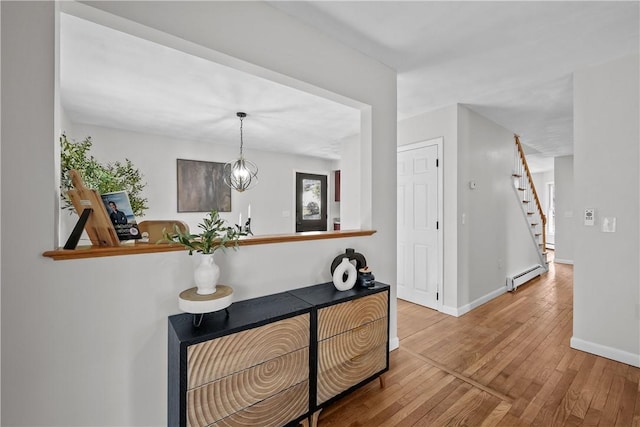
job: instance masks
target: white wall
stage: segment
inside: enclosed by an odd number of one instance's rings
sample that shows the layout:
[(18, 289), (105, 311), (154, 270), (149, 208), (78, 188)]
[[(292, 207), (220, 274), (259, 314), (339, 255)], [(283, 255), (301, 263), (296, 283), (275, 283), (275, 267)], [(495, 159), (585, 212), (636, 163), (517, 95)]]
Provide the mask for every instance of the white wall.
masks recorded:
[(556, 226), (554, 256), (554, 262), (573, 264), (574, 260), (574, 229), (576, 225), (576, 221), (575, 217), (580, 216), (580, 212), (574, 212), (574, 177), (573, 156), (563, 156), (554, 158), (554, 171), (556, 214)]
[[(1, 2), (2, 73), (1, 243), (2, 317), (2, 425), (25, 426), (69, 426), (92, 425), (117, 426), (166, 426), (167, 370), (167, 316), (178, 312), (177, 293), (190, 286), (191, 259), (184, 253), (150, 254), (57, 262), (40, 255), (53, 247), (57, 228), (54, 218), (57, 196), (54, 165), (54, 145), (59, 130), (54, 123), (54, 76), (55, 4), (51, 2)], [(370, 198), (362, 202), (376, 235), (364, 237), (245, 247), (217, 258), (223, 270), (222, 281), (233, 286), (239, 300), (330, 280), (329, 263), (348, 246), (365, 254), (378, 280), (394, 285), (396, 275), (395, 232), (395, 201), (396, 99), (396, 73), (385, 66), (341, 45), (263, 3), (233, 2), (90, 3), (181, 38), (278, 72), (287, 77), (372, 106), (365, 113), (372, 145), (363, 150), (363, 176), (371, 176)], [(392, 285), (390, 338), (397, 346), (395, 289)]]
[[(458, 238), (458, 290), (459, 294), (458, 307), (468, 305), (472, 308), (481, 302), (504, 291), (506, 277), (518, 273), (539, 263), (535, 244), (530, 233), (528, 223), (522, 211), (520, 199), (514, 192), (511, 175), (513, 171), (513, 133), (464, 106), (458, 105), (458, 207), (460, 216), (465, 215), (465, 224), (459, 225)], [(469, 181), (476, 181), (476, 189), (470, 189)]]
[(350, 159), (358, 159), (361, 157), (360, 152), (360, 138), (353, 136), (342, 141), (340, 166), (341, 174), (341, 197), (340, 206), (341, 230), (356, 229), (360, 228), (361, 209), (360, 202), (361, 170), (359, 162), (354, 162)]
[[(196, 230), (205, 213), (177, 213), (177, 202), (176, 159), (200, 160), (225, 163), (238, 155), (237, 148), (205, 142), (190, 141), (81, 124), (68, 124), (66, 136), (78, 141), (91, 135), (93, 143), (91, 153), (101, 162), (123, 161), (125, 157), (131, 160), (141, 171), (147, 184), (144, 192), (149, 208), (140, 220), (163, 219), (179, 219), (186, 222), (192, 230)], [(220, 214), (232, 224), (237, 224), (240, 212), (245, 221), (247, 217), (249, 203), (252, 209), (252, 229), (255, 235), (291, 233), (295, 232), (295, 193), (294, 170), (298, 170), (331, 175), (332, 170), (336, 168), (335, 161), (305, 156), (246, 149), (244, 154), (259, 167), (259, 183), (254, 189), (241, 193), (232, 190), (232, 212)], [(283, 211), (290, 211), (290, 217), (283, 216)], [(68, 236), (62, 233), (62, 241)], [(77, 220), (75, 213), (71, 219)], [(335, 212), (330, 212), (329, 217), (333, 216)]]
[[(640, 109), (639, 94), (640, 56), (634, 55), (591, 68), (578, 71), (574, 73), (574, 203), (575, 238), (574, 255), (574, 328), (571, 346), (640, 367), (640, 234), (638, 184), (640, 180)], [(581, 222), (584, 208), (595, 208), (596, 226), (586, 226)], [(616, 217), (617, 228), (615, 233), (606, 233), (601, 230), (604, 217)]]
[[(444, 299), (443, 312), (455, 315), (461, 315), (480, 304), (505, 291), (506, 277), (539, 263), (527, 224), (512, 188), (510, 179), (513, 161), (513, 133), (465, 107), (455, 105), (398, 122), (398, 146), (443, 136), (444, 153), (440, 157), (444, 171), (444, 262)], [(476, 181), (477, 189), (471, 190), (468, 183), (472, 180)]]

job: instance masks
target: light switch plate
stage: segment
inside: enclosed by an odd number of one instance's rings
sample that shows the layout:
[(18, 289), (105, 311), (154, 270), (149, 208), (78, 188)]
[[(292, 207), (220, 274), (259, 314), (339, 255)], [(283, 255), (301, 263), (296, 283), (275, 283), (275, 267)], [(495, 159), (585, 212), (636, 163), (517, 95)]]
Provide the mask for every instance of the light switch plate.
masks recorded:
[(602, 232), (605, 232), (612, 233), (616, 231), (616, 217), (604, 217), (602, 223)]

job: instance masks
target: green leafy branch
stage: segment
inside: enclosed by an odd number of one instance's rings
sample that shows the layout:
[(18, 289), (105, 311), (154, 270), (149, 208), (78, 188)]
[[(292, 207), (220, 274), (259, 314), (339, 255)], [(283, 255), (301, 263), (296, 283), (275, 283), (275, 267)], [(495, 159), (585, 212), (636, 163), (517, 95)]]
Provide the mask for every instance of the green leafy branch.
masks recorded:
[(90, 136), (79, 142), (69, 140), (66, 135), (62, 134), (59, 139), (61, 148), (61, 197), (64, 204), (62, 209), (73, 209), (73, 206), (66, 192), (73, 188), (69, 174), (70, 170), (74, 169), (78, 171), (85, 185), (96, 190), (101, 194), (125, 190), (128, 194), (132, 210), (135, 216), (139, 217), (144, 216), (144, 212), (148, 207), (146, 198), (141, 196), (146, 184), (141, 173), (128, 158), (123, 162), (117, 161), (112, 163), (102, 164), (89, 153), (93, 143)]
[(226, 247), (230, 246), (236, 251), (238, 247), (238, 241), (240, 237), (247, 234), (240, 231), (236, 228), (225, 225), (226, 221), (220, 217), (216, 210), (212, 210), (197, 227), (202, 230), (200, 234), (192, 234), (182, 232), (179, 226), (175, 224), (172, 234), (163, 229), (163, 241), (177, 243), (183, 246), (189, 251), (189, 255), (192, 255), (194, 251), (206, 254), (213, 254), (216, 250), (221, 249), (225, 251)]

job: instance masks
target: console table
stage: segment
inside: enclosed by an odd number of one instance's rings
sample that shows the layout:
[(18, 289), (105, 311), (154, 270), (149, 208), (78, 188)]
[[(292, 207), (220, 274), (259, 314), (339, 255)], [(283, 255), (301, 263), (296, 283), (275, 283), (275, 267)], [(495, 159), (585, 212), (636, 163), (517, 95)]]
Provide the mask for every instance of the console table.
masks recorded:
[(169, 316), (168, 389), (168, 422), (170, 426), (293, 426), (299, 423), (316, 425), (321, 409), (388, 370), (389, 286), (378, 283), (371, 289), (357, 288), (346, 291), (337, 291), (331, 282), (234, 303), (225, 312), (207, 313), (200, 327), (193, 327), (191, 313)]

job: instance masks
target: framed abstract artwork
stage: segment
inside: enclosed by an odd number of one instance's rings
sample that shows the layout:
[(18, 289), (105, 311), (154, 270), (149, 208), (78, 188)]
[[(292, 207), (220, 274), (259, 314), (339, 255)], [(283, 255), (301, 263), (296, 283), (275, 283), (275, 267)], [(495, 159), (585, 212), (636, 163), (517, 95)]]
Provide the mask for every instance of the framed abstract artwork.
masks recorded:
[(216, 210), (220, 212), (231, 212), (231, 188), (224, 183), (223, 174), (224, 163), (212, 162), (193, 160), (177, 159), (177, 212), (208, 212), (212, 210)]

